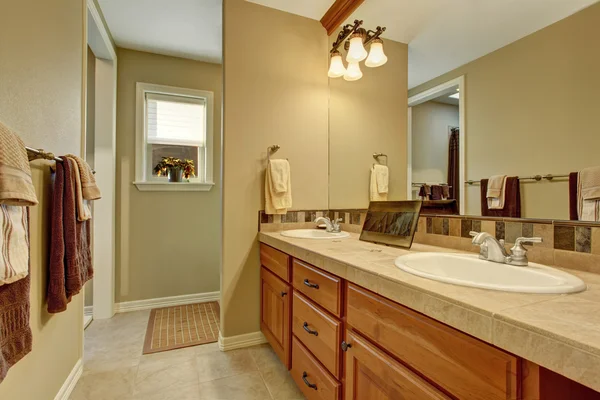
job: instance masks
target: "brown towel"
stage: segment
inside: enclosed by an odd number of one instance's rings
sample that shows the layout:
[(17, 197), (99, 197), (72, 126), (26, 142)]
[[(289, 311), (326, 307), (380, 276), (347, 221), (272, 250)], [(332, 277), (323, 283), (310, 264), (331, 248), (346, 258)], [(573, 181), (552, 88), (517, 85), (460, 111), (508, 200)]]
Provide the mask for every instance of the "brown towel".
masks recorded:
[(480, 188), (481, 196), (481, 210), (482, 216), (493, 216), (502, 217), (521, 218), (520, 183), (518, 177), (506, 177), (505, 196), (505, 201), (504, 208), (491, 210), (488, 207), (487, 197), (488, 183), (488, 179), (482, 179)]
[(428, 200), (430, 195), (431, 195), (431, 188), (429, 185), (425, 184), (423, 184), (420, 188), (419, 192), (419, 196), (424, 200)]
[(569, 210), (570, 220), (579, 220), (578, 213), (578, 172), (573, 172), (569, 174)]
[(19, 206), (33, 206), (38, 204), (38, 202), (32, 180), (30, 167), (26, 149), (24, 144), (20, 138), (6, 126), (0, 122), (0, 204)]
[(101, 198), (101, 193), (99, 189), (96, 184), (95, 178), (92, 170), (88, 163), (79, 157), (71, 154), (65, 156), (71, 158), (77, 162), (79, 169), (81, 180), (83, 198), (86, 200), (96, 200)]
[(75, 178), (68, 161), (66, 157), (62, 157), (64, 161), (56, 164), (56, 169), (53, 198), (52, 213), (52, 227), (48, 291), (48, 312), (57, 313), (65, 310), (72, 297), (80, 292), (83, 286), (93, 275), (93, 270), (91, 261), (90, 234), (90, 220), (79, 222), (76, 217)]
[(32, 333), (29, 325), (30, 311), (30, 275), (13, 283), (0, 286), (0, 384), (7, 375), (9, 369), (31, 351), (32, 347)]
[(444, 191), (441, 185), (432, 185), (431, 188), (431, 195), (430, 199), (433, 200), (442, 200)]
[(449, 199), (450, 195), (450, 187), (447, 185), (441, 185), (442, 189), (442, 197), (444, 200)]

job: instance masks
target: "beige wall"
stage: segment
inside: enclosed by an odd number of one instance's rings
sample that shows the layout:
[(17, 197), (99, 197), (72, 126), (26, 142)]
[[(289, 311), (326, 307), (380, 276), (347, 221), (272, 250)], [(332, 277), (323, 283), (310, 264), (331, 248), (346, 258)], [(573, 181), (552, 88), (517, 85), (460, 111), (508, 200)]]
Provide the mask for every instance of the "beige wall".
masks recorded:
[[(596, 50), (600, 36), (600, 2), (572, 16), (433, 80), (411, 90), (409, 97), (436, 85), (462, 75), (466, 75), (466, 179), (478, 179), (501, 173), (524, 176), (539, 174), (564, 174), (586, 167), (599, 165), (598, 152), (600, 145), (597, 115), (600, 105), (600, 97), (597, 90), (600, 86), (600, 52)], [(558, 183), (522, 183), (523, 217), (568, 219), (568, 186), (566, 182)], [(466, 187), (467, 201), (467, 214), (480, 214), (479, 186)]]
[[(439, 183), (447, 182), (449, 133), (449, 127), (459, 127), (459, 110), (458, 106), (431, 101), (412, 107), (412, 182)], [(414, 187), (413, 192), (413, 198), (418, 198), (418, 187)]]
[[(79, 155), (82, 133), (82, 93), (84, 46), (83, 42), (84, 22), (84, 2), (80, 0), (63, 0), (51, 2), (0, 0), (0, 112), (0, 119), (19, 133), (27, 145), (46, 149), (59, 154), (73, 153)], [(33, 351), (11, 369), (0, 387), (0, 399), (37, 400), (53, 399), (82, 354), (82, 331), (83, 295), (76, 296), (65, 313), (50, 316), (46, 311), (45, 296), (47, 285), (47, 269), (49, 234), (52, 228), (49, 224), (50, 182), (49, 162), (37, 161), (32, 164), (33, 178), (40, 204), (31, 209), (31, 314), (30, 322), (33, 333)]]
[[(371, 154), (380, 152), (388, 155), (388, 165), (390, 169), (389, 200), (400, 200), (406, 198), (406, 169), (407, 163), (406, 142), (407, 120), (407, 97), (408, 45), (386, 39), (384, 47), (389, 63), (377, 68), (370, 68), (360, 65), (364, 75), (359, 81), (347, 82), (342, 78), (330, 79), (329, 128), (330, 150), (329, 154), (330, 170), (329, 209), (356, 208), (367, 208), (369, 204), (369, 190), (370, 170), (374, 160)], [(336, 39), (334, 34), (329, 41)]]
[[(220, 153), (222, 70), (220, 65), (123, 49), (118, 49), (117, 138), (117, 211), (116, 302), (120, 302), (218, 291), (221, 237), (220, 198)], [(134, 185), (136, 89), (136, 82), (141, 82), (210, 91), (214, 91), (214, 149), (213, 172), (216, 185), (208, 192), (140, 192)]]
[[(95, 129), (95, 67), (96, 59), (93, 52), (88, 45), (87, 50), (87, 68), (86, 91), (86, 132), (85, 136), (86, 144), (86, 160), (90, 166), (94, 167), (94, 163), (95, 159), (94, 155)], [(93, 306), (93, 279), (85, 283), (84, 290), (85, 297), (84, 302), (85, 306)]]
[(264, 207), (263, 186), (267, 147), (274, 144), (282, 146), (276, 156), (288, 158), (292, 167), (293, 209), (326, 209), (328, 205), (327, 127), (328, 121), (327, 35), (319, 22), (240, 0), (224, 0), (224, 181), (222, 298), (221, 311), (223, 336), (227, 337), (259, 331), (259, 260), (257, 236), (258, 211)]

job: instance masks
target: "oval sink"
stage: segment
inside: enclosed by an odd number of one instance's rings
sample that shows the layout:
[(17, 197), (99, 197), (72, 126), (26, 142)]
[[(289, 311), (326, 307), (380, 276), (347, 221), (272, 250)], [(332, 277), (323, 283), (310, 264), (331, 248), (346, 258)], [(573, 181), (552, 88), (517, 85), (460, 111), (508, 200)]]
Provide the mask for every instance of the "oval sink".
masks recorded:
[(563, 271), (531, 262), (525, 267), (513, 266), (479, 259), (477, 255), (473, 255), (450, 253), (415, 253), (399, 257), (395, 261), (395, 265), (401, 269), (417, 276), (452, 284), (495, 290), (525, 293), (555, 294), (580, 292), (586, 290), (586, 284), (579, 278)]
[(326, 232), (325, 230), (315, 229), (297, 229), (295, 230), (289, 230), (281, 232), (281, 235), (286, 237), (306, 239), (335, 239), (346, 238), (351, 235), (347, 232), (338, 232), (340, 233)]

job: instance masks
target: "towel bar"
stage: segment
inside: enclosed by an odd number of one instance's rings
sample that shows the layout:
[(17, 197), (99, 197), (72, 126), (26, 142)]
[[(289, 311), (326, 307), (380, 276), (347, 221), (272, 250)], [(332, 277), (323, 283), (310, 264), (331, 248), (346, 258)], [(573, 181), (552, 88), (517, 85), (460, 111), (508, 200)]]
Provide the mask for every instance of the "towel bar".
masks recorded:
[[(556, 178), (568, 178), (569, 176), (568, 174), (556, 175), (550, 174), (546, 174), (548, 175), (538, 175), (522, 177), (516, 177), (520, 180), (534, 180), (539, 182), (540, 181), (544, 179), (550, 182), (551, 182)], [(480, 183), (480, 180), (468, 180), (464, 182), (466, 183), (465, 184), (471, 185)]]
[[(29, 161), (33, 161), (38, 159), (53, 160), (57, 162), (63, 162), (62, 158), (56, 157), (53, 153), (49, 152), (44, 151), (46, 150), (40, 149), (35, 149), (27, 146), (25, 147), (28, 153), (28, 157)], [(94, 170), (91, 171), (94, 175), (97, 172)]]

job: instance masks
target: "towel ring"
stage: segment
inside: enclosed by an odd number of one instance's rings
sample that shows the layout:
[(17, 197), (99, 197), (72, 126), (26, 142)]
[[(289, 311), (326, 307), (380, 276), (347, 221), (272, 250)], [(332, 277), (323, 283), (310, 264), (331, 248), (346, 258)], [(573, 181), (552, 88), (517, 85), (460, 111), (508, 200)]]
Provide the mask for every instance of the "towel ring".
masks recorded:
[[(387, 154), (381, 153), (374, 153), (373, 156), (374, 159), (379, 163), (387, 166), (388, 162), (388, 158)], [(385, 157), (385, 163), (381, 163), (378, 159), (382, 157)]]
[(282, 146), (276, 145), (272, 145), (267, 148), (267, 161), (270, 162), (270, 157), (271, 155), (276, 153), (281, 147)]

